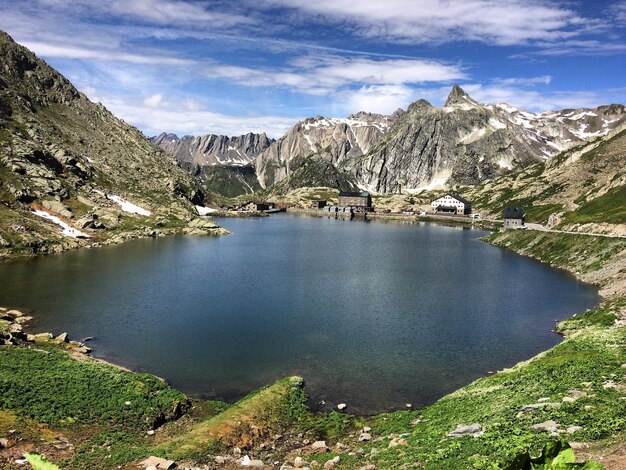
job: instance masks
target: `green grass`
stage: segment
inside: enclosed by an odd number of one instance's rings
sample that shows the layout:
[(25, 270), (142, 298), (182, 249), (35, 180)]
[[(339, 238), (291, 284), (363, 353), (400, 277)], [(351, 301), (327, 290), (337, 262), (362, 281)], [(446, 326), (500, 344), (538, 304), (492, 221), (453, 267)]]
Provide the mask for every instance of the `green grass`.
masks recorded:
[(561, 225), (568, 225), (576, 223), (601, 223), (626, 224), (626, 187), (623, 185), (613, 188), (603, 195), (593, 199), (588, 202), (584, 202), (574, 211), (566, 213)]
[(626, 298), (621, 298), (607, 305), (600, 306), (575, 315), (571, 318), (562, 322), (557, 325), (557, 331), (562, 332), (569, 332), (583, 329), (592, 326), (600, 326), (607, 327), (613, 325), (620, 315), (620, 311), (626, 309)]
[(248, 447), (257, 440), (264, 439), (284, 431), (302, 421), (308, 413), (305, 403), (306, 398), (304, 392), (302, 379), (298, 377), (290, 377), (251, 393), (222, 412), (203, 421), (158, 447), (159, 452), (176, 459), (193, 459), (202, 461), (220, 451), (226, 446)]
[[(626, 362), (626, 351), (622, 346), (626, 338), (626, 328), (609, 328), (593, 323), (594, 315), (589, 314), (589, 327), (573, 335), (551, 350), (511, 369), (477, 381), (455, 392), (421, 411), (388, 413), (364, 420), (372, 429), (372, 435), (383, 439), (360, 444), (365, 455), (369, 455), (372, 448), (377, 448), (379, 453), (372, 457), (342, 455), (341, 468), (356, 468), (369, 462), (386, 469), (402, 468), (420, 462), (428, 468), (456, 470), (478, 468), (488, 469), (505, 468), (522, 468), (508, 465), (525, 454), (534, 458), (540, 457), (545, 446), (555, 442), (555, 437), (532, 429), (532, 425), (551, 419), (556, 421), (562, 429), (580, 425), (582, 429), (572, 434), (562, 434), (560, 438), (586, 442), (598, 442), (626, 429), (626, 401), (621, 399), (625, 395), (623, 389), (603, 387), (609, 379), (620, 385), (624, 375), (621, 365)], [(459, 425), (480, 423), (486, 432), (480, 437), (451, 438), (447, 435)], [(562, 403), (560, 408), (547, 408), (520, 414), (520, 407), (535, 403), (541, 398)], [(573, 389), (583, 391), (587, 394), (571, 403), (562, 401)], [(388, 448), (392, 436), (404, 436), (408, 445)], [(617, 308), (624, 299), (604, 305), (600, 309)], [(356, 438), (344, 435), (345, 441), (354, 445)]]
[(495, 232), (484, 239), (495, 245), (508, 248), (522, 254), (533, 257), (541, 261), (567, 269), (573, 272), (582, 272), (586, 273), (596, 271), (606, 264), (609, 260), (613, 259), (626, 249), (626, 240), (622, 239), (605, 237), (595, 237), (584, 235), (514, 230)]
[(24, 455), (33, 469), (34, 470), (60, 470), (58, 467), (50, 462), (44, 457), (40, 455), (32, 453), (26, 453)]
[(0, 409), (10, 410), (20, 415), (53, 425), (68, 425), (75, 422), (86, 423), (113, 424), (136, 429), (148, 429), (170, 417), (175, 406), (186, 406), (187, 400), (183, 394), (170, 388), (155, 377), (147, 374), (136, 374), (91, 360), (76, 360), (67, 353), (51, 347), (34, 349), (22, 347), (0, 346)]

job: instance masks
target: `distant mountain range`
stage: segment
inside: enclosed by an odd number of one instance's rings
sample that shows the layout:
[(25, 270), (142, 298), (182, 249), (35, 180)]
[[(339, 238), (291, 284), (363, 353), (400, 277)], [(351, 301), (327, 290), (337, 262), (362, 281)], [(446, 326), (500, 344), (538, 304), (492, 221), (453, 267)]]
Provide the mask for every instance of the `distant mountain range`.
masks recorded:
[(358, 187), (380, 193), (391, 193), (403, 188), (411, 190), (440, 188), (460, 184), (476, 184), (512, 170), (542, 161), (589, 138), (605, 135), (626, 120), (626, 108), (618, 103), (590, 109), (570, 109), (541, 113), (534, 113), (506, 104), (480, 104), (455, 84), (443, 107), (435, 107), (423, 99), (411, 104), (406, 112), (400, 109), (390, 116), (360, 112), (345, 119), (318, 117), (301, 120), (280, 139), (273, 141), (261, 133), (231, 138), (222, 136), (186, 137), (180, 139), (168, 133), (151, 139), (194, 174), (203, 174), (202, 168), (212, 167), (204, 172), (203, 180), (216, 173), (216, 167), (254, 165), (258, 185), (251, 184), (250, 169), (246, 170), (248, 178), (244, 192), (261, 189), (283, 192), (297, 187), (326, 185), (342, 189)]
[(210, 134), (198, 137), (190, 136), (179, 137), (175, 134), (163, 133), (157, 136), (151, 137), (150, 140), (166, 152), (175, 157), (181, 167), (200, 180), (208, 190), (229, 197), (233, 197), (243, 194), (251, 194), (262, 189), (258, 182), (255, 171), (252, 165), (255, 158), (270, 146), (275, 141), (264, 134), (256, 134), (250, 133), (241, 136), (231, 137)]

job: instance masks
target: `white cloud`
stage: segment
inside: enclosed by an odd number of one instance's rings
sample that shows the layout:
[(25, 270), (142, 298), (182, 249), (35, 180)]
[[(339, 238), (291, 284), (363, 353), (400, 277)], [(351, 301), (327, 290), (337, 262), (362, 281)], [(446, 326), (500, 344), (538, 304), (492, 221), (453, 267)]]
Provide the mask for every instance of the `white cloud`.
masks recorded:
[(390, 114), (399, 108), (406, 108), (408, 104), (415, 100), (415, 90), (409, 87), (401, 85), (365, 85), (356, 90), (346, 90), (338, 93), (334, 110), (338, 115), (343, 116), (354, 113), (358, 111), (363, 111), (384, 114)]
[(431, 82), (446, 82), (467, 78), (460, 66), (433, 61), (417, 59), (375, 59), (363, 57), (328, 56), (304, 56), (293, 59), (288, 66), (281, 68), (253, 68), (225, 65), (215, 65), (206, 70), (206, 76), (213, 78), (228, 78), (246, 86), (271, 87), (285, 87), (312, 94), (322, 94), (333, 93), (344, 87), (366, 85), (390, 86)]
[(626, 24), (626, 1), (621, 1), (614, 4), (611, 9), (611, 13), (614, 20), (619, 23)]
[(23, 41), (20, 43), (37, 54), (44, 57), (55, 57), (75, 59), (84, 59), (121, 62), (126, 62), (138, 64), (161, 65), (188, 65), (193, 63), (193, 61), (172, 57), (157, 56), (129, 53), (109, 49), (74, 46), (64, 46), (35, 41)]
[(573, 11), (553, 3), (542, 2), (538, 0), (467, 0), (461, 1), (439, 0), (363, 0), (356, 2), (344, 2), (333, 0), (265, 0), (265, 4), (288, 7), (323, 18), (329, 22), (352, 25), (352, 32), (366, 37), (412, 43), (442, 43), (460, 40), (474, 40), (500, 45), (518, 45), (540, 40), (558, 40), (570, 37), (591, 24), (592, 20), (584, 20)]
[(164, 25), (175, 25), (179, 26), (221, 29), (235, 26), (256, 23), (250, 17), (217, 10), (211, 2), (207, 1), (194, 2), (175, 0), (109, 0), (105, 2), (95, 2), (91, 0), (22, 0), (22, 8), (42, 8), (52, 12), (58, 12), (69, 16), (86, 15), (97, 15), (104, 18), (119, 18), (126, 21), (130, 18), (145, 24)]
[(271, 137), (280, 137), (295, 124), (298, 118), (264, 115), (253, 115), (241, 116), (229, 115), (213, 112), (195, 103), (195, 109), (189, 109), (189, 103), (184, 100), (170, 100), (162, 99), (160, 107), (155, 108), (145, 102), (122, 99), (111, 96), (91, 97), (103, 103), (113, 114), (139, 128), (147, 135), (156, 135), (164, 131), (176, 133), (180, 135), (201, 135), (209, 133), (233, 136), (254, 132), (258, 133), (265, 132)]
[(147, 98), (143, 101), (144, 105), (151, 107), (157, 107), (161, 103), (163, 98), (162, 94), (158, 93)]
[(552, 76), (548, 75), (543, 75), (545, 76), (531, 77), (527, 78), (523, 77), (511, 78), (497, 78), (491, 81), (505, 85), (533, 86), (542, 84), (545, 85), (549, 85), (552, 80)]

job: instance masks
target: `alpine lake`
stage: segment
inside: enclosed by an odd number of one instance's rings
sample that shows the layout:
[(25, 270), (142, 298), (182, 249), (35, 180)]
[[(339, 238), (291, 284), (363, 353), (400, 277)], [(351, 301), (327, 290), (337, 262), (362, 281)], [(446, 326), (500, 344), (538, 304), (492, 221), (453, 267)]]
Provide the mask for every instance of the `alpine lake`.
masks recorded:
[(94, 356), (165, 378), (171, 385), (193, 397), (231, 401), (290, 374), (304, 377), (312, 407), (326, 410), (345, 402), (350, 413), (367, 414), (426, 405), (475, 379), (524, 360), (560, 342), (560, 337), (551, 331), (556, 319), (564, 319), (601, 301), (595, 287), (577, 281), (573, 276), (479, 240), (487, 231), (417, 222), (351, 221), (280, 214), (265, 218), (232, 218), (215, 220), (233, 233), (219, 238), (186, 236), (136, 240), (119, 245), (0, 263), (0, 305), (27, 310), (35, 317), (29, 326), (32, 331), (69, 332), (71, 339), (95, 338), (87, 344), (94, 349)]

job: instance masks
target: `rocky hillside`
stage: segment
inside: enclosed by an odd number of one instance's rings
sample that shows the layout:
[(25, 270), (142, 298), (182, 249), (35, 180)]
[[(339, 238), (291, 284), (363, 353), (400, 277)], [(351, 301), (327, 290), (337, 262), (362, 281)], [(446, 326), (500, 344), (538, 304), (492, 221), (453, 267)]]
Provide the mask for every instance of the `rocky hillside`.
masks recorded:
[(149, 139), (177, 160), (179, 165), (201, 181), (202, 185), (209, 191), (228, 197), (234, 197), (245, 194), (251, 194), (261, 189), (257, 179), (253, 164), (255, 158), (275, 141), (267, 137), (265, 133), (259, 134), (249, 133), (245, 135), (232, 137), (210, 134), (198, 137), (190, 136), (179, 137), (175, 134), (162, 133)]
[[(348, 158), (360, 156), (369, 152), (373, 146), (391, 127), (398, 117), (403, 113), (399, 110), (390, 116), (361, 112), (349, 116), (345, 119), (317, 117), (309, 118), (299, 122), (281, 138), (260, 154), (255, 161), (255, 165), (259, 182), (263, 188), (267, 188), (287, 178), (291, 173), (291, 162), (313, 155), (320, 157), (336, 167)], [(309, 183), (303, 182), (309, 186), (316, 186), (313, 182)]]
[(608, 233), (626, 235), (626, 122), (605, 136), (586, 141), (543, 162), (475, 187), (464, 188), (464, 193), (482, 210), (490, 211), (494, 216), (498, 216), (505, 205), (524, 206), (529, 222), (545, 223), (548, 227), (572, 231)]
[(162, 133), (149, 139), (167, 153), (175, 157), (178, 162), (196, 165), (200, 167), (217, 165), (232, 166), (243, 166), (251, 164), (256, 157), (273, 143), (274, 139), (269, 139), (265, 133), (259, 134), (249, 133), (245, 135), (232, 137), (210, 134), (195, 137), (187, 135), (180, 138), (175, 134)]
[(459, 87), (455, 85), (443, 107), (435, 107), (423, 99), (415, 102), (375, 146), (373, 150), (365, 155), (344, 161), (342, 166), (355, 176), (359, 185), (379, 193), (396, 192), (401, 186), (409, 189), (432, 188), (457, 184), (475, 184), (515, 169), (524, 167), (544, 160), (589, 138), (605, 135), (626, 120), (626, 108), (622, 105), (612, 105), (591, 109), (566, 110), (536, 114), (505, 104), (482, 105), (473, 99)]
[(62, 249), (86, 243), (87, 237), (99, 243), (117, 237), (153, 234), (176, 227), (180, 229), (194, 216), (194, 204), (203, 204), (205, 197), (197, 182), (135, 128), (116, 118), (100, 104), (93, 103), (75, 89), (70, 82), (27, 49), (14, 42), (6, 33), (0, 33), (0, 255)]

